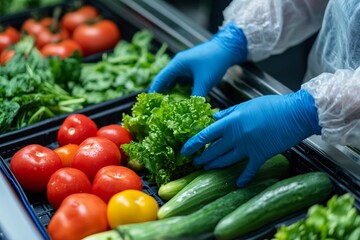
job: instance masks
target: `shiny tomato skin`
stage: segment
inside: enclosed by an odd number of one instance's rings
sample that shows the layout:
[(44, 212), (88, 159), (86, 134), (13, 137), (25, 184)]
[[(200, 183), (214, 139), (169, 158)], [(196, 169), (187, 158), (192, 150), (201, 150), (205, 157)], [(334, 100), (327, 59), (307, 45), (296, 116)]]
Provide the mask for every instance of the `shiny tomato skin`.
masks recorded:
[(85, 173), (92, 182), (97, 172), (103, 167), (110, 165), (120, 165), (121, 159), (121, 155), (118, 147), (111, 141), (105, 138), (99, 137), (91, 137), (84, 140), (80, 145), (73, 158), (71, 163), (71, 167), (77, 168)]
[(42, 31), (39, 32), (36, 37), (36, 47), (40, 50), (46, 45), (52, 43), (60, 42), (61, 41), (70, 38), (70, 35), (66, 29), (62, 28), (61, 28), (57, 31), (53, 32), (47, 27), (45, 28), (43, 28)]
[(8, 61), (10, 61), (15, 54), (15, 50), (11, 49), (5, 49), (1, 52), (0, 57), (0, 63), (1, 65), (5, 65)]
[(1, 32), (0, 30), (0, 52), (1, 52), (11, 45), (15, 44), (16, 43), (20, 40), (20, 33), (14, 27), (10, 26), (8, 26)]
[(133, 189), (141, 191), (143, 187), (141, 178), (132, 170), (126, 167), (122, 166), (105, 166), (98, 171), (95, 176), (93, 181), (92, 188), (93, 193), (103, 199), (106, 204), (113, 195), (124, 190)]
[(53, 43), (49, 43), (42, 47), (41, 52), (41, 53), (44, 57), (53, 56), (57, 56), (61, 59), (65, 59), (65, 58), (70, 56), (76, 51), (78, 51), (81, 56), (82, 52), (81, 48), (79, 44), (73, 40), (69, 39), (62, 40), (64, 41)]
[(30, 18), (24, 21), (22, 25), (21, 30), (25, 32), (27, 34), (36, 38), (36, 37), (45, 27), (49, 27), (52, 24), (53, 20), (51, 17), (44, 17), (46, 18), (38, 19)]
[(133, 138), (131, 134), (127, 129), (120, 125), (116, 124), (111, 124), (102, 127), (98, 129), (97, 134), (98, 137), (103, 137), (107, 138), (112, 141), (119, 147), (121, 154), (121, 159), (122, 161), (121, 165), (125, 165), (127, 161), (127, 157), (123, 150), (121, 149), (121, 145), (130, 143)]
[(79, 240), (96, 233), (105, 231), (109, 229), (107, 218), (107, 206), (98, 196), (88, 193), (75, 193), (65, 198), (49, 222), (47, 229), (51, 239), (54, 240), (63, 240), (68, 239), (75, 240)]
[(82, 24), (77, 27), (76, 28), (73, 33), (72, 38), (79, 43), (83, 50), (85, 56), (89, 56), (89, 55), (105, 51), (114, 48), (119, 41), (121, 37), (120, 30), (117, 25), (113, 22), (109, 20), (104, 19), (92, 24)]
[(61, 202), (68, 196), (75, 193), (92, 193), (92, 187), (90, 182), (86, 175), (81, 171), (77, 169), (68, 167), (65, 167), (58, 170), (52, 174), (47, 185), (47, 198), (50, 204), (56, 209), (60, 206)]
[(70, 114), (64, 121), (58, 130), (57, 139), (59, 146), (62, 146), (70, 143), (79, 145), (86, 139), (90, 137), (96, 136), (96, 131), (97, 133), (98, 128), (95, 122), (84, 114)]
[(72, 11), (65, 13), (61, 20), (61, 24), (65, 29), (69, 31), (69, 33), (72, 33), (78, 25), (82, 24), (88, 21), (90, 21), (98, 17), (99, 13), (95, 7), (89, 5), (85, 5), (74, 11)]
[(38, 144), (31, 144), (22, 148), (15, 153), (11, 159), (10, 164), (10, 169), (13, 173), (19, 183), (24, 190), (30, 192), (41, 192), (45, 190), (48, 182), (52, 174), (63, 166), (59, 157), (54, 151), (46, 147), (42, 146)]
[(58, 155), (60, 158), (62, 162), (63, 167), (70, 167), (72, 159), (75, 153), (79, 147), (79, 145), (75, 144), (67, 144), (54, 149), (54, 150)]

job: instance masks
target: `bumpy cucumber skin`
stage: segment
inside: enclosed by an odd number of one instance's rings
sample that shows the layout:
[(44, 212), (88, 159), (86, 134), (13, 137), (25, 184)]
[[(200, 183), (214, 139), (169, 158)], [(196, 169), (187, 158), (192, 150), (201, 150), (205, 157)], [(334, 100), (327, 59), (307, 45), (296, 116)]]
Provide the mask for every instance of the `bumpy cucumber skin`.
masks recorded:
[(233, 239), (258, 229), (278, 219), (298, 210), (326, 200), (331, 194), (333, 186), (331, 181), (325, 173), (321, 172), (311, 172), (285, 179), (276, 183), (251, 199), (223, 218), (217, 225), (214, 232), (217, 239)]
[(215, 227), (218, 221), (251, 198), (265, 189), (279, 181), (275, 179), (267, 179), (263, 180), (260, 180), (253, 183), (244, 188), (234, 190), (226, 195), (217, 199), (195, 212), (186, 216), (178, 216), (150, 222), (120, 226), (117, 229), (120, 235), (127, 239), (139, 240), (160, 239), (180, 239), (189, 238), (194, 239), (206, 236), (212, 236)]
[[(248, 161), (242, 161), (234, 166), (222, 169), (217, 169), (208, 171), (194, 179), (158, 210), (158, 219), (162, 219), (175, 216), (187, 215), (199, 209), (208, 203), (236, 189), (237, 189), (236, 180), (244, 169)], [(282, 179), (288, 177), (290, 165), (288, 160), (283, 155), (279, 154), (265, 162), (253, 180), (257, 180), (271, 178)]]

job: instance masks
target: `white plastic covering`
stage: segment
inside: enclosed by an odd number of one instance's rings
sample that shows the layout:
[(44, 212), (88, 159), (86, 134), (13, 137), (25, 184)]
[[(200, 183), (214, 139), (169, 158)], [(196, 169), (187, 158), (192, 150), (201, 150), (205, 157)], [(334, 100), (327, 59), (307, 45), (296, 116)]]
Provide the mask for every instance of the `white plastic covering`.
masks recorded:
[(224, 24), (233, 21), (243, 30), (247, 38), (249, 53), (248, 59), (256, 62), (264, 59), (273, 54), (281, 53), (291, 46), (298, 44), (319, 30), (322, 20), (326, 5), (328, 1), (322, 0), (233, 0), (224, 12)]
[(352, 145), (360, 149), (360, 20), (360, 0), (354, 0), (234, 0), (224, 12), (225, 24), (230, 21), (234, 21), (244, 32), (247, 38), (249, 53), (248, 59), (256, 62), (265, 59), (271, 55), (280, 53), (292, 46), (301, 42), (319, 30), (320, 31), (309, 55), (307, 72), (304, 79), (305, 83), (301, 87), (309, 91), (314, 98), (318, 110), (320, 126), (322, 127), (322, 139), (332, 144)]

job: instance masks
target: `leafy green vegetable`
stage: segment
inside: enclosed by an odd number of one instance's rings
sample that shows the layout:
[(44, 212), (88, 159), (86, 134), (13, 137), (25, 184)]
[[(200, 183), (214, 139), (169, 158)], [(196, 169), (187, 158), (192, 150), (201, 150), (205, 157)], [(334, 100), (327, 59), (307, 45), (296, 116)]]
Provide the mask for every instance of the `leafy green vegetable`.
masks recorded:
[[(15, 46), (15, 56), (4, 66), (0, 66), (0, 108), (2, 111), (0, 114), (0, 134), (11, 130), (15, 130), (45, 119), (64, 113), (68, 113), (82, 108), (86, 98), (74, 97), (57, 84), (59, 77), (56, 73), (69, 72), (77, 72), (69, 66), (77, 67), (74, 61), (81, 61), (78, 59), (72, 60), (70, 58), (65, 61), (56, 58), (48, 59), (44, 58), (34, 46), (33, 38), (25, 38)], [(71, 66), (67, 61), (73, 62)], [(61, 74), (69, 76), (69, 74)]]
[(315, 205), (309, 209), (307, 218), (297, 222), (288, 226), (282, 226), (275, 235), (275, 240), (284, 240), (288, 239), (309, 240), (342, 239), (353, 240), (360, 239), (360, 216), (356, 208), (354, 206), (353, 208), (354, 198), (348, 193), (341, 196), (334, 195), (327, 203), (327, 206)]
[(216, 109), (212, 109), (210, 104), (202, 97), (196, 96), (186, 97), (181, 94), (171, 94), (165, 95), (158, 93), (142, 93), (137, 96), (137, 102), (132, 109), (132, 115), (123, 114), (123, 125), (134, 135), (134, 140), (129, 144), (122, 145), (122, 148), (129, 157), (129, 161), (136, 160), (143, 164), (148, 171), (147, 176), (150, 182), (155, 183), (159, 186), (170, 181), (181, 177), (195, 170), (195, 168), (192, 164), (192, 160), (194, 156), (185, 157), (180, 154), (180, 150), (183, 145), (188, 139), (213, 122), (213, 114)]
[(62, 0), (0, 0), (0, 16), (18, 13), (19, 12), (28, 10), (31, 8), (41, 7), (50, 5), (54, 4), (58, 4), (64, 1)]
[(72, 86), (72, 94), (76, 96), (81, 96), (86, 97), (89, 104), (97, 103), (123, 96), (133, 92), (137, 92), (149, 87), (153, 79), (162, 68), (170, 62), (170, 57), (165, 53), (167, 45), (163, 44), (159, 50), (153, 55), (151, 45), (153, 37), (152, 33), (147, 30), (143, 30), (136, 33), (133, 37), (131, 43), (124, 40), (119, 42), (111, 54), (104, 54), (102, 60), (96, 63), (84, 63), (82, 66), (80, 81)]
[(75, 51), (73, 55), (62, 60), (61, 59), (60, 61), (58, 57), (51, 57), (53, 56), (48, 57), (49, 61), (49, 66), (55, 82), (61, 87), (66, 90), (66, 91), (71, 92), (72, 87), (78, 82), (81, 74), (81, 60), (82, 60), (79, 52)]
[(15, 130), (45, 119), (64, 113), (70, 113), (87, 105), (98, 103), (132, 93), (141, 91), (148, 87), (155, 76), (171, 59), (165, 52), (167, 47), (164, 43), (155, 55), (151, 53), (153, 35), (147, 29), (136, 33), (130, 43), (123, 40), (118, 43), (111, 55), (104, 54), (102, 61), (95, 63), (82, 63), (80, 55), (75, 54), (63, 60), (56, 57), (44, 58), (35, 46), (33, 38), (27, 36), (14, 46), (15, 56), (4, 66), (0, 66), (0, 108), (4, 109), (0, 115), (0, 134), (10, 130)]

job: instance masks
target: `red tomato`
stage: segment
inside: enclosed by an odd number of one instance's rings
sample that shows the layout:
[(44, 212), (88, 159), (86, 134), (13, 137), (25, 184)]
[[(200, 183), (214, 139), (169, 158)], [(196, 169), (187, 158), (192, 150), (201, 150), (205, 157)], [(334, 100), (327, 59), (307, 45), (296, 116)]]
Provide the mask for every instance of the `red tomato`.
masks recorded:
[(36, 144), (31, 144), (21, 149), (15, 153), (10, 162), (10, 168), (16, 178), (21, 186), (25, 191), (34, 192), (40, 192), (46, 189), (47, 184), (52, 174), (63, 166), (59, 157), (54, 151), (46, 147)]
[(44, 17), (46, 18), (38, 19), (30, 18), (25, 21), (24, 22), (22, 25), (21, 30), (25, 32), (27, 34), (31, 36), (35, 37), (46, 27), (50, 26), (53, 21), (54, 20), (50, 17)]
[(15, 54), (15, 50), (11, 49), (5, 49), (1, 52), (0, 57), (0, 63), (1, 65), (5, 65), (8, 61), (10, 61)]
[(81, 24), (75, 29), (73, 33), (72, 38), (79, 43), (83, 50), (85, 56), (104, 51), (112, 49), (117, 44), (121, 37), (120, 31), (117, 25), (113, 22), (109, 20), (101, 20), (92, 24)]
[(122, 166), (105, 166), (97, 172), (93, 181), (92, 189), (93, 193), (103, 199), (106, 204), (113, 195), (117, 193), (128, 189), (132, 189), (142, 191), (142, 182), (140, 177), (132, 170), (126, 167)]
[(53, 150), (59, 155), (59, 156), (62, 162), (63, 167), (70, 167), (72, 159), (79, 146), (76, 144), (67, 144), (65, 145), (64, 145)]
[(42, 55), (46, 57), (51, 56), (57, 56), (61, 59), (65, 59), (65, 58), (70, 56), (76, 51), (78, 51), (81, 55), (82, 51), (81, 48), (79, 44), (73, 40), (69, 39), (66, 39), (62, 41), (57, 43), (49, 43), (42, 47), (41, 51)]
[(123, 150), (121, 149), (121, 145), (130, 143), (133, 138), (131, 134), (127, 129), (120, 125), (116, 124), (111, 124), (100, 128), (97, 132), (97, 136), (107, 138), (112, 141), (119, 147), (121, 154), (121, 158), (122, 162), (121, 165), (125, 165), (127, 160), (127, 157)]
[(62, 28), (59, 29), (54, 31), (51, 30), (50, 27), (45, 27), (37, 34), (36, 39), (36, 46), (39, 50), (40, 49), (46, 45), (52, 43), (54, 43), (70, 38), (69, 32), (66, 29)]
[(20, 40), (20, 36), (19, 32), (13, 27), (9, 26), (4, 29), (1, 29), (0, 27), (0, 52), (1, 52), (9, 46), (19, 41)]
[(74, 11), (68, 12), (62, 17), (61, 21), (61, 25), (71, 33), (72, 33), (77, 26), (90, 20), (92, 20), (96, 18), (99, 14), (96, 8), (92, 6), (88, 5), (85, 5)]
[(121, 159), (121, 155), (118, 147), (111, 141), (105, 138), (97, 137), (90, 137), (83, 141), (80, 145), (73, 158), (70, 166), (76, 168), (82, 171), (87, 175), (91, 182), (97, 173), (102, 167), (110, 165), (120, 165)]
[(75, 193), (92, 193), (92, 187), (90, 182), (87, 176), (81, 171), (74, 168), (66, 167), (58, 170), (52, 174), (47, 185), (47, 198), (50, 204), (56, 209), (60, 206), (61, 202), (68, 196)]
[(107, 218), (107, 205), (96, 195), (88, 193), (75, 193), (65, 198), (51, 219), (47, 229), (52, 240), (65, 240), (63, 239), (79, 240), (96, 233), (105, 231), (109, 229)]
[(72, 143), (73, 144), (80, 144), (87, 138), (95, 136), (98, 128), (95, 122), (91, 119), (85, 115), (81, 114), (70, 114), (64, 121), (60, 127), (57, 136), (58, 144), (61, 146)]

